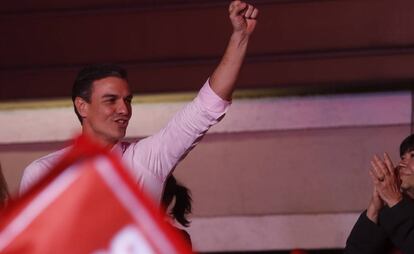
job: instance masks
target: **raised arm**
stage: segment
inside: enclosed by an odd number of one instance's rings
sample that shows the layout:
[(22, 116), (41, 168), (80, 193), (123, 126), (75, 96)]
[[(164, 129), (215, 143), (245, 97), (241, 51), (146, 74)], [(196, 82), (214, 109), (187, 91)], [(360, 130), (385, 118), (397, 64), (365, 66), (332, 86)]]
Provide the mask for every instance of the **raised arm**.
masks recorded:
[(221, 61), (210, 78), (210, 85), (213, 91), (224, 100), (230, 100), (233, 92), (237, 77), (243, 62), (246, 52), (248, 43), (250, 36), (254, 30), (257, 22), (256, 19), (258, 15), (258, 10), (253, 6), (241, 1), (232, 1), (229, 7), (229, 15), (233, 28), (233, 32), (230, 38), (227, 48)]
[(249, 36), (253, 32), (256, 22), (253, 18), (257, 17), (258, 10), (240, 1), (233, 1), (230, 5), (229, 9), (230, 17), (233, 27), (233, 32), (222, 60), (206, 84), (201, 89), (196, 98), (188, 104), (173, 117), (163, 129), (151, 136), (131, 145), (124, 153), (124, 157), (130, 157), (130, 160), (125, 159), (127, 166), (132, 170), (132, 174), (137, 182), (141, 183), (146, 192), (159, 202), (162, 194), (164, 181), (182, 158), (198, 143), (212, 125), (220, 121), (224, 115), (230, 103), (231, 96), (236, 79), (246, 52)]

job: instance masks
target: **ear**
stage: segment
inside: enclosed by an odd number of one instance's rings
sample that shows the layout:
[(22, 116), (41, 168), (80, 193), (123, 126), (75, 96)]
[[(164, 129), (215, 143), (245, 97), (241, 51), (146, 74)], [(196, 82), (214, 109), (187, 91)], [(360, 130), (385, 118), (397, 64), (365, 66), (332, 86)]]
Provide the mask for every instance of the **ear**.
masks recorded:
[(75, 100), (75, 106), (77, 110), (81, 116), (82, 118), (86, 118), (88, 114), (89, 103), (82, 98), (80, 97), (76, 97)]

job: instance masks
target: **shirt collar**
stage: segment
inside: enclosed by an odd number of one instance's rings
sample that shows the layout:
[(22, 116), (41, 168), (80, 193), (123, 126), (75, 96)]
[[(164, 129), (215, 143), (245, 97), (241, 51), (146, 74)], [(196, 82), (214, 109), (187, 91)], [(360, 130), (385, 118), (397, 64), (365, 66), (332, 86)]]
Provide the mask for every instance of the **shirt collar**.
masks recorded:
[(122, 157), (123, 154), (125, 149), (124, 150), (124, 146), (122, 142), (118, 142), (111, 148), (111, 152), (113, 152), (113, 153), (118, 155), (118, 156)]

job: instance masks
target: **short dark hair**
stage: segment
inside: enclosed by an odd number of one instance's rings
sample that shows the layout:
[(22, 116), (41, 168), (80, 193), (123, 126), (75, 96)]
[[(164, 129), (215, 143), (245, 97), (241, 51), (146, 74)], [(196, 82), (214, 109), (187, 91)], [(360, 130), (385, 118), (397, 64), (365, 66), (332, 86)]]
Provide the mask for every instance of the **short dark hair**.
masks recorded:
[(77, 110), (75, 104), (75, 100), (77, 96), (83, 99), (88, 102), (90, 102), (91, 95), (92, 91), (92, 85), (94, 81), (108, 77), (118, 77), (127, 80), (127, 71), (123, 68), (117, 65), (113, 64), (94, 64), (85, 67), (79, 71), (72, 88), (72, 99), (75, 112), (80, 122), (82, 123), (82, 118)]
[(414, 134), (411, 134), (403, 140), (400, 146), (400, 157), (402, 157), (405, 153), (410, 152), (414, 150)]

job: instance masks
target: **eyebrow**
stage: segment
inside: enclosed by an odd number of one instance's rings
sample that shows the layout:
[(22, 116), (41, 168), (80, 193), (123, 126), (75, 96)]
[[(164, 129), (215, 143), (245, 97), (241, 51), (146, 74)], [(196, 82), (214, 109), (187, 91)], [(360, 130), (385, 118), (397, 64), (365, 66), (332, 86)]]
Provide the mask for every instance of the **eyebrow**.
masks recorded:
[[(120, 96), (113, 94), (105, 94), (100, 98), (104, 99), (108, 99), (119, 98)], [(133, 94), (130, 94), (126, 96), (125, 95), (124, 99), (131, 99), (133, 98)]]
[(113, 94), (105, 94), (100, 98), (105, 99), (111, 98), (110, 99), (114, 98), (118, 98), (120, 96)]

